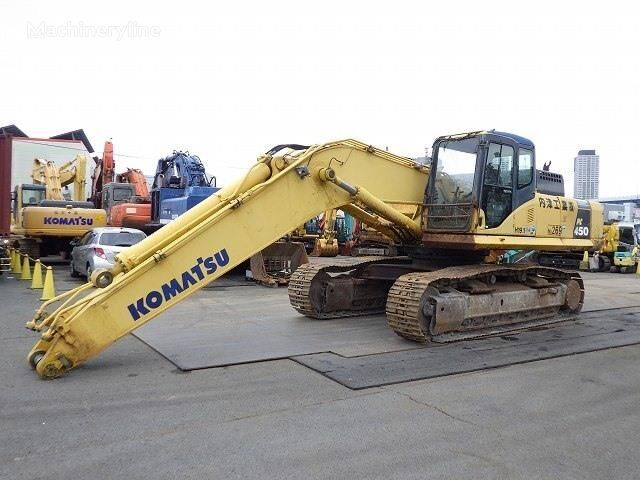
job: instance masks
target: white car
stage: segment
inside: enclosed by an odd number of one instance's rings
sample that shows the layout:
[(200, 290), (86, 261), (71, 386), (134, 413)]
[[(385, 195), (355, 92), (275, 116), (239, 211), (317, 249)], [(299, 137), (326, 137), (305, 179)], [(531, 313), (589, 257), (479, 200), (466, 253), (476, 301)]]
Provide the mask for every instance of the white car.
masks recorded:
[(72, 277), (77, 277), (83, 275), (89, 278), (94, 270), (101, 268), (111, 268), (115, 262), (115, 255), (128, 247), (137, 243), (147, 237), (145, 233), (137, 229), (117, 227), (103, 227), (93, 229), (88, 232), (80, 239), (71, 243), (74, 248), (71, 253), (70, 272)]

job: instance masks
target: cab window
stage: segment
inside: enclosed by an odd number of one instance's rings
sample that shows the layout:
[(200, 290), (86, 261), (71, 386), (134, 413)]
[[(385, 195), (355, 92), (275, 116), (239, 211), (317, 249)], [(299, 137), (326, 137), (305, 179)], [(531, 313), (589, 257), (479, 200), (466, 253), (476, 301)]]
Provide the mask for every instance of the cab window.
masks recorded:
[(120, 202), (129, 200), (131, 198), (132, 194), (131, 190), (127, 188), (117, 188), (113, 190), (113, 201), (116, 202)]
[(22, 188), (22, 206), (35, 206), (39, 205), (40, 201), (45, 200), (46, 196), (46, 191), (43, 189), (30, 189)]
[(512, 212), (513, 180), (513, 170), (514, 150), (511, 146), (494, 143), (490, 143), (488, 150), (484, 172), (482, 207), (486, 215), (486, 227), (491, 228), (499, 226), (507, 217)]
[(488, 157), (485, 172), (485, 184), (495, 186), (508, 187), (512, 187), (513, 150), (511, 146), (497, 144), (491, 143), (489, 149)]
[(532, 183), (533, 177), (534, 164), (533, 161), (533, 152), (530, 150), (520, 148), (518, 156), (518, 165), (517, 178), (518, 188), (522, 188)]

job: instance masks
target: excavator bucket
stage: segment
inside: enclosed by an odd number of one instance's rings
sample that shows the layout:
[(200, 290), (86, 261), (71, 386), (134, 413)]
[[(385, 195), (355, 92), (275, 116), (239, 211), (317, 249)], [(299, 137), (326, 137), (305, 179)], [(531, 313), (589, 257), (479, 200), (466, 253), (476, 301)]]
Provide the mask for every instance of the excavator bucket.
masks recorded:
[(315, 241), (314, 247), (310, 255), (316, 257), (336, 257), (339, 253), (339, 247), (338, 240), (335, 238), (331, 239), (319, 238)]
[(266, 286), (272, 286), (287, 285), (291, 275), (298, 267), (309, 262), (303, 242), (275, 242), (250, 258), (250, 267), (252, 279)]

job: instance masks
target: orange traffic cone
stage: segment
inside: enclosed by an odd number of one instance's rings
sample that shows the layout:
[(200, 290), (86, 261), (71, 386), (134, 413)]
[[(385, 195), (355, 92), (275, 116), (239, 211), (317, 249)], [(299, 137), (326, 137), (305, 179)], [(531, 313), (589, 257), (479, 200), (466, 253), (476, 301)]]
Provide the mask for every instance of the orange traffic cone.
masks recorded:
[(32, 282), (30, 288), (33, 289), (43, 289), (42, 267), (41, 263), (39, 259), (37, 259), (34, 264), (33, 275)]
[(47, 265), (45, 275), (43, 292), (40, 300), (44, 301), (52, 299), (56, 296), (52, 267)]
[(23, 258), (23, 262), (21, 274), (20, 279), (23, 280), (30, 280), (32, 279), (32, 275), (31, 275), (29, 258), (27, 254), (25, 254)]

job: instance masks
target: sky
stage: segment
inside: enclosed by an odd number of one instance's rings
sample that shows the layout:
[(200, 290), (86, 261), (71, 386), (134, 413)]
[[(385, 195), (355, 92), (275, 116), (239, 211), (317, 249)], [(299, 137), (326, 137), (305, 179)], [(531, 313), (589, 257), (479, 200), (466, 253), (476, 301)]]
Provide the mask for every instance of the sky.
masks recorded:
[(568, 193), (572, 194), (573, 159), (579, 149), (596, 149), (601, 158), (601, 196), (640, 194), (640, 167), (633, 142), (640, 124), (640, 8), (637, 3), (590, 1), (563, 2), (455, 1), (296, 1), (172, 2), (0, 1), (0, 72), (0, 125), (15, 124), (33, 137), (46, 137), (82, 127), (99, 153), (105, 140), (113, 139), (117, 172), (133, 166), (153, 175), (157, 159), (179, 149), (197, 153), (221, 186), (243, 173), (261, 153), (280, 143), (316, 144), (351, 137), (409, 157), (420, 157), (438, 135), (495, 128), (516, 133), (535, 141), (538, 165), (551, 160), (551, 169), (564, 174)]

